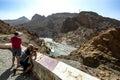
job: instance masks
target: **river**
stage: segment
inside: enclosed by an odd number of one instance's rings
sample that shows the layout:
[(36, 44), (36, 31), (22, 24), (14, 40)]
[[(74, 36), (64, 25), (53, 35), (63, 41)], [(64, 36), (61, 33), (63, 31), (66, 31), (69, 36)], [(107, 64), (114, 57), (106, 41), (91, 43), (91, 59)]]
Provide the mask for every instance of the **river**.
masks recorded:
[(76, 50), (76, 48), (72, 46), (58, 43), (54, 41), (52, 40), (54, 39), (48, 38), (39, 38), (42, 39), (45, 41), (47, 47), (51, 49), (51, 51), (50, 55), (55, 57), (58, 56), (63, 55), (67, 55), (71, 53), (69, 52), (73, 52), (71, 51)]

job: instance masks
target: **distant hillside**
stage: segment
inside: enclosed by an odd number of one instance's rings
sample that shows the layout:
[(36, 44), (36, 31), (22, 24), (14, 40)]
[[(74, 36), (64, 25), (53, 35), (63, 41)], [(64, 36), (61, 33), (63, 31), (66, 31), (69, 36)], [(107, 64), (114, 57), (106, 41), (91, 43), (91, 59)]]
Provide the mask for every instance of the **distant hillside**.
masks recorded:
[(19, 19), (11, 20), (4, 20), (4, 22), (8, 23), (13, 26), (20, 24), (22, 24), (30, 21), (29, 20), (29, 19), (23, 16), (24, 17), (17, 18)]
[(76, 14), (77, 13), (55, 13), (57, 14), (53, 14), (46, 17), (44, 16), (38, 15), (40, 14), (35, 14), (32, 18), (30, 22), (18, 25), (15, 26), (18, 27), (23, 27), (29, 30), (30, 31), (36, 32), (39, 36), (44, 37), (52, 37), (61, 31), (60, 30), (60, 29), (65, 19), (69, 17), (70, 18), (74, 17)]
[(88, 12), (82, 11), (84, 12), (80, 12), (79, 14), (72, 18), (68, 18), (64, 21), (60, 31), (62, 32), (54, 38), (57, 42), (70, 44), (71, 45), (75, 45), (73, 46), (79, 47), (79, 45), (83, 44), (85, 41), (91, 38), (96, 35), (97, 35), (105, 30), (112, 28), (119, 27), (120, 27), (120, 21), (113, 19), (105, 17), (102, 16), (94, 12)]

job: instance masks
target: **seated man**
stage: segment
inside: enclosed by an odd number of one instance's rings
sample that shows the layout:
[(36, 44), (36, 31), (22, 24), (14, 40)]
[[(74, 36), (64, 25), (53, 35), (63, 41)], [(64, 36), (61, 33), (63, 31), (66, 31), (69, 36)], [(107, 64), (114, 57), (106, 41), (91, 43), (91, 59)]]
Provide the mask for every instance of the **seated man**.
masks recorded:
[(26, 50), (25, 50), (20, 58), (20, 63), (21, 65), (19, 67), (22, 66), (24, 68), (22, 69), (18, 69), (18, 66), (17, 68), (13, 70), (14, 72), (13, 76), (14, 74), (15, 76), (16, 71), (19, 70), (24, 72), (25, 73), (29, 72), (31, 70), (33, 66), (32, 57), (38, 55), (36, 53), (37, 49), (35, 49), (37, 48), (33, 49), (33, 45), (30, 44)]
[[(28, 71), (32, 69), (33, 65), (32, 60), (32, 54), (28, 54), (30, 55), (27, 55), (26, 59), (24, 61), (20, 61), (21, 67), (22, 65), (23, 69), (18, 69), (18, 66), (17, 68), (12, 71), (14, 71), (13, 75), (17, 74), (16, 73), (16, 71), (19, 71), (17, 70), (22, 71), (24, 72), (22, 73), (27, 73)], [(20, 67), (20, 66), (19, 65), (19, 67)]]
[(24, 61), (25, 62), (20, 62), (20, 63), (23, 68), (23, 72), (25, 73), (29, 72), (32, 68), (33, 67), (32, 56), (33, 56), (32, 53), (28, 55)]

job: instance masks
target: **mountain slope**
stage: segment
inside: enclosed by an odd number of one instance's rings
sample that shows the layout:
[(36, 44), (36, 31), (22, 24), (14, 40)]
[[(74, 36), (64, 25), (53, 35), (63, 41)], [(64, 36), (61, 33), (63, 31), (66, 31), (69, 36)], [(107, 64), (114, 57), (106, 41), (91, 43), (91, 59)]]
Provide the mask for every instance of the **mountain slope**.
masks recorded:
[(106, 30), (111, 28), (120, 27), (120, 21), (114, 19), (103, 17), (100, 15), (94, 12), (88, 12), (82, 11), (84, 12), (81, 12), (77, 15), (75, 17), (66, 19), (63, 23), (62, 27), (61, 28), (61, 34), (57, 35), (55, 38), (56, 41), (58, 42), (65, 43), (71, 45), (73, 45), (77, 47), (83, 43), (87, 40), (91, 38), (96, 35), (97, 35), (102, 32)]

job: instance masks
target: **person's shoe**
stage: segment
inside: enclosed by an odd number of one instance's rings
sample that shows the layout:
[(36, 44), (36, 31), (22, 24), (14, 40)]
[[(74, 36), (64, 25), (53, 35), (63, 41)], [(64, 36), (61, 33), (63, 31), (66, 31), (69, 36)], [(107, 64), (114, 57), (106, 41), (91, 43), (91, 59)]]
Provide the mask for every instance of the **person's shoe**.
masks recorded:
[(16, 69), (13, 69), (13, 75), (14, 77), (16, 73)]

